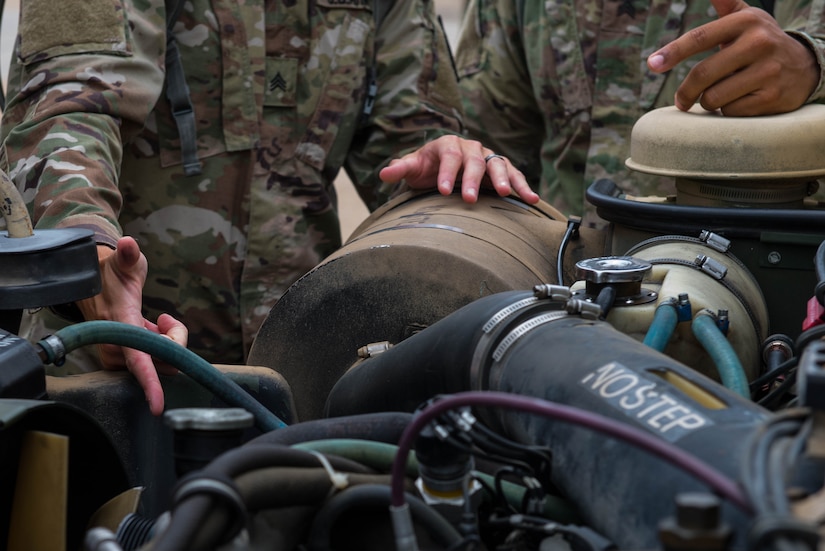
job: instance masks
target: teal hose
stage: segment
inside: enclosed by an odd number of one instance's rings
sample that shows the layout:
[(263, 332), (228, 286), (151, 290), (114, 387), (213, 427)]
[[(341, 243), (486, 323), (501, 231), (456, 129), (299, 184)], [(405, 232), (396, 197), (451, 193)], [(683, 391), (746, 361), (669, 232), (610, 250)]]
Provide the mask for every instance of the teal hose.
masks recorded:
[(46, 356), (43, 363), (60, 362), (66, 354), (81, 347), (94, 344), (111, 344), (135, 349), (146, 353), (175, 367), (206, 388), (229, 405), (243, 408), (253, 414), (258, 428), (265, 432), (287, 426), (284, 422), (211, 364), (193, 352), (162, 336), (142, 328), (118, 322), (108, 321), (89, 321), (71, 325), (56, 331), (52, 336), (44, 338), (38, 342)]
[[(290, 446), (299, 449), (344, 457), (381, 471), (390, 471), (393, 460), (397, 452), (397, 446), (385, 443), (358, 439), (327, 439), (300, 443)], [(544, 517), (557, 522), (568, 523), (579, 522), (581, 519), (568, 502), (556, 496), (546, 496), (544, 507)], [(517, 510), (521, 508), (524, 494), (526, 489), (520, 485), (503, 480), (500, 484), (506, 500)], [(409, 454), (406, 464), (406, 473), (408, 477), (416, 477), (418, 473), (418, 464), (414, 454)], [(495, 484), (494, 477), (474, 470), (474, 475), (483, 480), (492, 488)]]
[(716, 324), (716, 321), (712, 315), (700, 313), (693, 318), (691, 327), (694, 335), (702, 345), (716, 365), (722, 384), (726, 387), (747, 399), (751, 399), (747, 378), (738, 356), (725, 336)]
[(672, 301), (664, 301), (655, 310), (654, 317), (642, 343), (662, 353), (667, 346), (678, 322), (678, 314), (675, 306)]

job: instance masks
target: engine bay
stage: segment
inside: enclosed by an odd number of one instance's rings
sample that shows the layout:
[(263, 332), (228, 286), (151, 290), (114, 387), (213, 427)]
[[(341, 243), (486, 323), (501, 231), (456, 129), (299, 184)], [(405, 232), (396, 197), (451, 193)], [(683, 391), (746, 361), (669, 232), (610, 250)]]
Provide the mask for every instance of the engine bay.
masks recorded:
[[(731, 120), (712, 113), (654, 110), (636, 124), (628, 167), (675, 178), (674, 196), (632, 198), (607, 179), (593, 183), (586, 195), (609, 227), (590, 229), (546, 204), (482, 194), (474, 206), (436, 192), (405, 192), (369, 216), (342, 248), (296, 282), (269, 313), (244, 365), (213, 365), (162, 337), (114, 322), (82, 321), (34, 343), (0, 329), (0, 539), (9, 551), (247, 550), (398, 549), (587, 551), (620, 550), (814, 550), (822, 545), (825, 469), (825, 204), (814, 196), (825, 170), (819, 153), (825, 106), (810, 105), (790, 115)], [(8, 236), (0, 235), (0, 310), (50, 306), (90, 295), (96, 275), (82, 267), (95, 243), (85, 231), (38, 232), (9, 219), (22, 213), (7, 212)], [(59, 377), (47, 373), (70, 353), (101, 343), (137, 348), (179, 369), (178, 375), (161, 377), (168, 406), (162, 418), (150, 415), (140, 388), (128, 373), (98, 372)]]

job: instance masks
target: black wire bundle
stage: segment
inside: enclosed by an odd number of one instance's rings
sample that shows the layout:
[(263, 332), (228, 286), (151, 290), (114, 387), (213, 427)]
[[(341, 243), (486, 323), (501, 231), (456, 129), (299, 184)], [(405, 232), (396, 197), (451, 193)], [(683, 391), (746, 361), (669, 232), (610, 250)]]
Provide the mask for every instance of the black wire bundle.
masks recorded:
[[(774, 369), (753, 380), (749, 386), (751, 394), (759, 405), (774, 411), (783, 407), (789, 407), (795, 403), (794, 396), (789, 398), (788, 394), (793, 389), (797, 379), (797, 370), (799, 358), (804, 350), (812, 343), (825, 338), (825, 325), (817, 325), (806, 330), (799, 335), (794, 344), (795, 356), (781, 363)], [(770, 389), (766, 394), (760, 395), (760, 391), (764, 388)]]
[[(476, 420), (467, 407), (446, 412), (438, 418), (433, 431), (444, 443), (469, 454), (492, 471), (493, 479), (492, 485), (478, 476), (474, 478), (490, 497), (489, 519), (528, 515), (532, 518), (541, 518), (548, 495), (555, 491), (550, 481), (551, 463), (551, 452), (547, 448), (525, 445), (505, 437)], [(492, 529), (523, 532), (528, 539), (543, 538), (549, 535), (546, 531), (535, 529), (536, 523), (529, 523), (523, 526), (506, 526), (499, 523)], [(511, 479), (525, 490), (520, 504), (516, 507), (507, 499), (504, 484), (506, 479)], [(481, 541), (476, 533), (465, 533), (465, 539), (451, 551), (470, 549)], [(545, 527), (563, 525), (544, 519)], [(465, 505), (469, 504), (469, 497), (465, 494)]]
[(541, 447), (525, 445), (500, 435), (485, 425), (476, 421), (467, 407), (457, 411), (450, 411), (440, 418), (447, 425), (449, 438), (445, 440), (475, 456), (497, 465), (504, 465), (520, 473), (522, 477), (528, 476), (538, 481), (544, 491), (550, 493), (553, 489), (550, 483), (551, 461), (552, 456), (549, 449)]
[(810, 413), (806, 410), (796, 409), (778, 414), (767, 421), (752, 437), (742, 470), (742, 484), (755, 510), (755, 519), (750, 531), (748, 548), (757, 551), (812, 551), (816, 549), (819, 541), (815, 526), (811, 526), (794, 518), (787, 492), (788, 477), (802, 457), (811, 427)]

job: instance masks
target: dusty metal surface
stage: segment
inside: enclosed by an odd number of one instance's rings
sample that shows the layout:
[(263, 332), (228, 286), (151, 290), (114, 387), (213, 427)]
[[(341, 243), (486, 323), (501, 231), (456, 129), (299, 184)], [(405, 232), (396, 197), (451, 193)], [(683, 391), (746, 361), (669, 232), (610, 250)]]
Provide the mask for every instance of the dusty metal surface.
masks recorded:
[[(538, 283), (556, 283), (556, 257), (567, 223), (563, 215), (545, 203), (533, 207), (518, 200), (482, 195), (476, 205), (466, 205), (456, 194), (448, 197), (430, 193), (400, 197), (375, 213), (357, 229), (347, 244), (292, 286), (268, 315), (250, 352), (249, 363), (272, 367), (290, 381), (300, 421), (321, 417), (326, 394), (342, 373), (358, 359), (357, 348), (379, 341), (397, 343), (477, 298), (508, 290), (530, 289)], [(577, 240), (572, 241), (565, 254), (564, 269), (568, 283), (573, 279), (575, 261), (603, 253), (604, 234), (584, 229)]]

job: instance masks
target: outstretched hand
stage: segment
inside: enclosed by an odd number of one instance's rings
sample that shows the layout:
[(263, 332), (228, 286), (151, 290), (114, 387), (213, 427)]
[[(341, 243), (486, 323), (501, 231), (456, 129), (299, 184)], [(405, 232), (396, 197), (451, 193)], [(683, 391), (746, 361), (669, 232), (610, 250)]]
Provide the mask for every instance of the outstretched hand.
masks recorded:
[(440, 192), (445, 195), (452, 193), (455, 181), (460, 177), (462, 198), (465, 202), (473, 203), (477, 201), (480, 187), (484, 184), (491, 185), (501, 197), (515, 192), (527, 203), (534, 204), (539, 201), (539, 196), (532, 191), (523, 174), (505, 157), (494, 155), (493, 151), (483, 146), (480, 142), (455, 136), (443, 136), (426, 144), (417, 150), (391, 162), (378, 173), (383, 182), (394, 183), (404, 180), (411, 189), (424, 189), (436, 186)]
[(813, 51), (804, 44), (786, 33), (771, 15), (763, 10), (749, 6), (744, 0), (710, 0), (720, 17), (716, 20), (689, 31), (649, 56), (647, 62), (650, 69), (657, 73), (666, 72), (693, 55), (718, 47), (719, 51), (699, 62), (689, 73), (676, 92), (674, 100), (676, 107), (685, 111), (698, 101), (707, 110), (721, 109), (722, 113), (729, 116), (748, 116), (777, 114), (791, 111), (803, 106), (819, 83), (820, 69)]
[[(188, 340), (188, 330), (181, 322), (166, 313), (159, 316), (156, 324), (144, 318), (141, 312), (143, 286), (148, 272), (147, 260), (132, 237), (123, 237), (118, 241), (116, 251), (104, 246), (97, 246), (101, 272), (102, 290), (98, 295), (77, 303), (86, 320), (105, 320), (121, 322), (140, 327), (164, 336), (185, 347)], [(163, 365), (155, 366), (149, 354), (115, 345), (100, 345), (99, 350), (104, 369), (128, 369), (137, 379), (144, 391), (151, 412), (155, 415), (161, 415), (164, 407), (163, 391), (157, 373), (175, 373), (173, 368)]]

